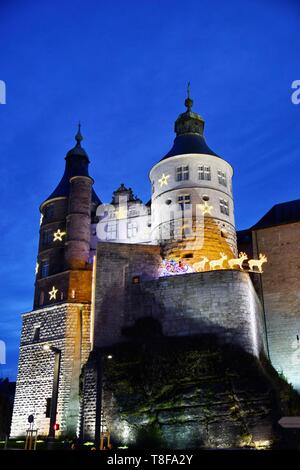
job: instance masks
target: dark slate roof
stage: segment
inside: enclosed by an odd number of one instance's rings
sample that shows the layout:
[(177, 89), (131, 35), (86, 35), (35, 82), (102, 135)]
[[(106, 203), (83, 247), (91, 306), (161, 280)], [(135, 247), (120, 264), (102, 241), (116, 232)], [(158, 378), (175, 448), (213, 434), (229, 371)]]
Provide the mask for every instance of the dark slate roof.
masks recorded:
[(207, 146), (203, 133), (204, 133), (204, 127), (205, 123), (203, 118), (197, 113), (192, 111), (193, 101), (190, 97), (190, 91), (188, 86), (188, 96), (185, 103), (187, 110), (179, 115), (175, 122), (174, 128), (176, 135), (172, 149), (160, 160), (163, 160), (174, 156), (186, 154), (206, 154), (214, 156), (219, 156)]
[[(59, 197), (68, 197), (70, 190), (70, 178), (74, 176), (89, 176), (88, 166), (90, 162), (87, 154), (85, 150), (81, 147), (81, 142), (82, 138), (79, 127), (79, 130), (75, 137), (77, 142), (74, 148), (71, 149), (67, 154), (65, 158), (66, 162), (65, 166), (65, 170), (61, 180), (55, 189), (50, 195), (44, 202)], [(97, 204), (101, 204), (101, 202), (93, 188), (92, 190), (92, 201)]]
[(176, 137), (174, 141), (173, 147), (171, 149), (161, 160), (163, 160), (173, 156), (185, 154), (206, 154), (215, 156), (219, 156), (209, 148), (203, 136), (198, 134), (184, 134)]
[(296, 200), (274, 205), (251, 229), (260, 229), (269, 227), (277, 225), (286, 224), (300, 221), (300, 199)]

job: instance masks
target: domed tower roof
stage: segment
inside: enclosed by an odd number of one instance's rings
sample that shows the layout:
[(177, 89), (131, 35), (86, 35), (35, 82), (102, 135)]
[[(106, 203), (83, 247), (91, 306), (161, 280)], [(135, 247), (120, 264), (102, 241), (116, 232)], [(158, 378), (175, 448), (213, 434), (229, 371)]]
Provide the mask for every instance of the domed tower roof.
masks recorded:
[(190, 97), (190, 85), (188, 84), (187, 94), (188, 95), (185, 101), (185, 105), (187, 109), (184, 113), (180, 114), (175, 123), (175, 130), (176, 136), (172, 149), (161, 159), (163, 160), (175, 156), (185, 154), (206, 154), (214, 156), (219, 156), (210, 149), (207, 145), (203, 135), (204, 127), (204, 119), (198, 114), (191, 111), (193, 105), (193, 101)]
[[(90, 161), (86, 152), (82, 146), (81, 147), (81, 142), (83, 139), (81, 132), (81, 126), (79, 122), (78, 126), (78, 130), (75, 136), (76, 144), (72, 149), (67, 152), (65, 159), (66, 160), (65, 169), (63, 176), (56, 188), (44, 202), (55, 198), (62, 197), (68, 197), (70, 189), (70, 178), (74, 176), (89, 176), (88, 166)], [(93, 188), (92, 193), (92, 201), (97, 204), (100, 204), (101, 202)]]

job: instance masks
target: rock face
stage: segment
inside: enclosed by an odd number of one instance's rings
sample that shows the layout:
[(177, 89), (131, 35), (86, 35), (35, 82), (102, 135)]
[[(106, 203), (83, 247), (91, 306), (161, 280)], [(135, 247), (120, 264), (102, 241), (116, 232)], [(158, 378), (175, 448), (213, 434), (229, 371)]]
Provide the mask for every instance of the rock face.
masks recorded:
[[(103, 411), (106, 424), (116, 442), (137, 447), (164, 447), (177, 449), (192, 448), (233, 448), (249, 446), (263, 448), (267, 448), (280, 438), (276, 424), (280, 416), (288, 410), (287, 403), (281, 405), (279, 397), (284, 392), (287, 398), (293, 393), (287, 384), (269, 367), (268, 374), (258, 360), (240, 349), (218, 344), (215, 338), (206, 336), (190, 338), (166, 338), (120, 345), (115, 348), (112, 360), (104, 362), (104, 375)], [(300, 404), (296, 397), (298, 410)]]

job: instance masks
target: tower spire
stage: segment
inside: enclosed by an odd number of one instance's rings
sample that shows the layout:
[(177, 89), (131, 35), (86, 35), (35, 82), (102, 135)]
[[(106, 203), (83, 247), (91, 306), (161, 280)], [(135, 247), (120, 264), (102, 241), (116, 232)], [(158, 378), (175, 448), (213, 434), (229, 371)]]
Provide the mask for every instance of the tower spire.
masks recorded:
[(190, 97), (190, 82), (188, 82), (187, 87), (187, 97), (185, 101), (185, 105), (187, 109), (187, 112), (190, 112), (193, 105), (193, 101)]
[(81, 142), (83, 139), (83, 137), (81, 133), (81, 124), (79, 120), (78, 125), (78, 130), (75, 136), (75, 139), (77, 142), (76, 146), (81, 146)]

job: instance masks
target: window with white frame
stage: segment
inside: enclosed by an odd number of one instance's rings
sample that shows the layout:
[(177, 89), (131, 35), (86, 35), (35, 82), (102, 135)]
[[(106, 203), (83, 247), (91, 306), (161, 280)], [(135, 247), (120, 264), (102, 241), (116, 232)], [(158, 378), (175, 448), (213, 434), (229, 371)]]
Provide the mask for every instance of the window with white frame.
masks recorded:
[(138, 226), (137, 222), (128, 222), (127, 227), (127, 236), (128, 238), (132, 238), (136, 236), (138, 231)]
[(220, 199), (220, 209), (221, 213), (226, 214), (224, 215), (229, 215), (229, 206), (228, 201), (224, 200), (225, 199)]
[(107, 224), (107, 239), (109, 240), (113, 240), (117, 238), (117, 226), (116, 222), (111, 222)]
[(181, 166), (176, 168), (176, 181), (181, 181), (190, 179), (189, 178), (189, 166)]
[(210, 181), (211, 179), (211, 168), (208, 166), (202, 165), (198, 167), (198, 179), (201, 180), (205, 180)]
[(222, 172), (224, 171), (218, 170), (218, 178), (219, 184), (224, 186), (227, 187), (227, 180), (226, 173)]
[(185, 195), (180, 195), (177, 197), (177, 201), (183, 210), (184, 206), (189, 205), (191, 202), (191, 196), (187, 194), (183, 194)]

